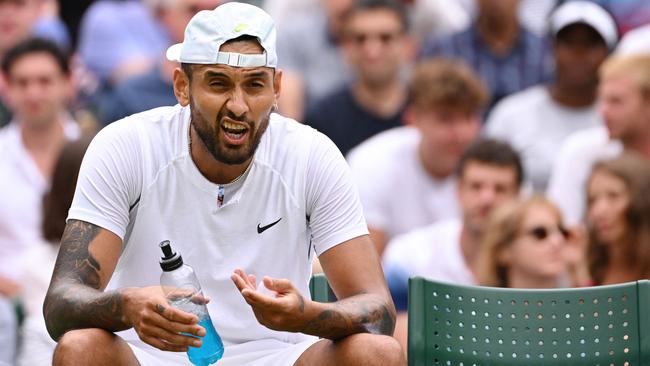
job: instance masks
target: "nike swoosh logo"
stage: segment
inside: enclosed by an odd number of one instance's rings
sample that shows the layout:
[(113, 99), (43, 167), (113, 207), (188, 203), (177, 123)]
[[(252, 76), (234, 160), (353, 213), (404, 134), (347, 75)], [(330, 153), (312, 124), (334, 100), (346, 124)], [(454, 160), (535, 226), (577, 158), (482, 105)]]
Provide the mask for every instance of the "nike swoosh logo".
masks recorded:
[(258, 234), (260, 234), (280, 222), (282, 218), (279, 218), (278, 220), (269, 224), (264, 226), (260, 226), (259, 222), (258, 224), (257, 229)]

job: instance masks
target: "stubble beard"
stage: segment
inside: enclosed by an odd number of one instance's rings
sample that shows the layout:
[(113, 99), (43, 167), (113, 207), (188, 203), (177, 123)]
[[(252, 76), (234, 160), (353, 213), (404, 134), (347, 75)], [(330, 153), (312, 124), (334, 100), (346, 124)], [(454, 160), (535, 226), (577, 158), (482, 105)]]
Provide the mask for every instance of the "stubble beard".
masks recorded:
[[(261, 120), (256, 130), (254, 122), (237, 117), (225, 110), (220, 111), (217, 117), (217, 122), (216, 129), (211, 128), (211, 124), (202, 117), (194, 106), (193, 100), (190, 100), (191, 122), (198, 136), (201, 140), (209, 153), (218, 161), (224, 164), (231, 165), (237, 165), (242, 164), (252, 158), (260, 143), (261, 139), (269, 124), (270, 116), (270, 112)], [(217, 136), (218, 130), (224, 117), (246, 124), (249, 130), (248, 144), (235, 147), (228, 147), (223, 141), (219, 141)]]

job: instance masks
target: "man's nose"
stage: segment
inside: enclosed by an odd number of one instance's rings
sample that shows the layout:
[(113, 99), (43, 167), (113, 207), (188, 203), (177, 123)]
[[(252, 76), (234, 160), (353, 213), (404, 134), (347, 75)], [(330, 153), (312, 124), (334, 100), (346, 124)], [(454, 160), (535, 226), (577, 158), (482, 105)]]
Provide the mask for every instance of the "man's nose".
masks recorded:
[(248, 107), (244, 93), (241, 88), (235, 88), (231, 93), (229, 98), (226, 104), (226, 106), (230, 112), (239, 117), (243, 117), (248, 111)]

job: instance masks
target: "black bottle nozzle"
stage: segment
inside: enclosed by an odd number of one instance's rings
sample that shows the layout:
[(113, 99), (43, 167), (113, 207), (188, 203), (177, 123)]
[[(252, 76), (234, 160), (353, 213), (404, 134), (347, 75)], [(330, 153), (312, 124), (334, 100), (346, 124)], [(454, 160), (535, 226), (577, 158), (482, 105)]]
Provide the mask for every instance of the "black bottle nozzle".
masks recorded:
[(159, 245), (163, 253), (163, 257), (161, 257), (160, 261), (160, 265), (163, 271), (171, 271), (177, 269), (183, 265), (183, 261), (182, 257), (171, 248), (171, 244), (169, 240), (163, 240)]

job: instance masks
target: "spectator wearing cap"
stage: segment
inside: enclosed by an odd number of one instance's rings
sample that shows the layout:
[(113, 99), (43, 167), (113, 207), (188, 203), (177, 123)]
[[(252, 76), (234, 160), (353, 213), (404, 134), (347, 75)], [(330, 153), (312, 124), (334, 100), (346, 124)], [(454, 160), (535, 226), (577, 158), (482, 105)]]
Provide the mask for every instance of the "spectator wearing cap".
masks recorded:
[(324, 133), (334, 142), (344, 155), (352, 148), (368, 138), (382, 131), (402, 125), (402, 117), (407, 97), (406, 83), (401, 76), (408, 61), (405, 53), (411, 44), (407, 32), (406, 11), (397, 0), (361, 0), (356, 2), (344, 20), (343, 52), (354, 73), (354, 80), (332, 94), (315, 103), (307, 112), (305, 123)]
[(600, 126), (576, 132), (566, 138), (559, 152), (557, 162), (553, 169), (547, 193), (562, 210), (569, 225), (576, 225), (581, 222), (584, 216), (586, 203), (584, 191), (589, 174), (593, 166), (597, 161), (618, 156), (624, 152), (633, 153), (650, 160), (650, 55), (621, 55), (615, 54), (606, 60), (600, 67), (600, 82), (598, 90), (598, 110), (605, 122), (605, 126)]
[(479, 0), (476, 20), (464, 31), (438, 39), (432, 38), (422, 47), (421, 58), (441, 57), (462, 60), (481, 76), (488, 86), (491, 96), (488, 109), (503, 97), (548, 80), (551, 72), (550, 51), (546, 41), (523, 27), (519, 21), (518, 14), (519, 0)]
[[(167, 240), (195, 270), (204, 294), (212, 299), (206, 305), (225, 347), (220, 365), (260, 366), (271, 365), (360, 365), (405, 366), (405, 356), (393, 335), (395, 312), (362, 212), (360, 201), (344, 158), (329, 139), (312, 128), (273, 112), (280, 92), (282, 71), (277, 69), (276, 30), (272, 17), (258, 7), (230, 1), (211, 11), (198, 12), (187, 25), (183, 42), (169, 47), (166, 57), (182, 64), (173, 73), (174, 92), (179, 102), (176, 106), (157, 108), (122, 119), (99, 131), (85, 154), (43, 312), (49, 333), (58, 342), (53, 365), (188, 365), (187, 349), (201, 346), (207, 333), (196, 315), (170, 305), (160, 286), (159, 242)], [(308, 293), (312, 262), (316, 255), (338, 300), (333, 303), (312, 302)], [(217, 362), (214, 353), (205, 363)]]
[(555, 78), (550, 84), (535, 86), (510, 96), (499, 103), (488, 116), (485, 132), (488, 136), (508, 141), (513, 147), (521, 153), (528, 176), (535, 190), (541, 191), (545, 190), (562, 141), (571, 133), (588, 128), (602, 125), (602, 119), (596, 109), (596, 102), (598, 79), (598, 69), (609, 53), (616, 46), (617, 36), (616, 25), (613, 19), (604, 9), (593, 3), (585, 1), (572, 1), (564, 4), (555, 10), (550, 19), (550, 28), (554, 38), (555, 63), (556, 67)]

